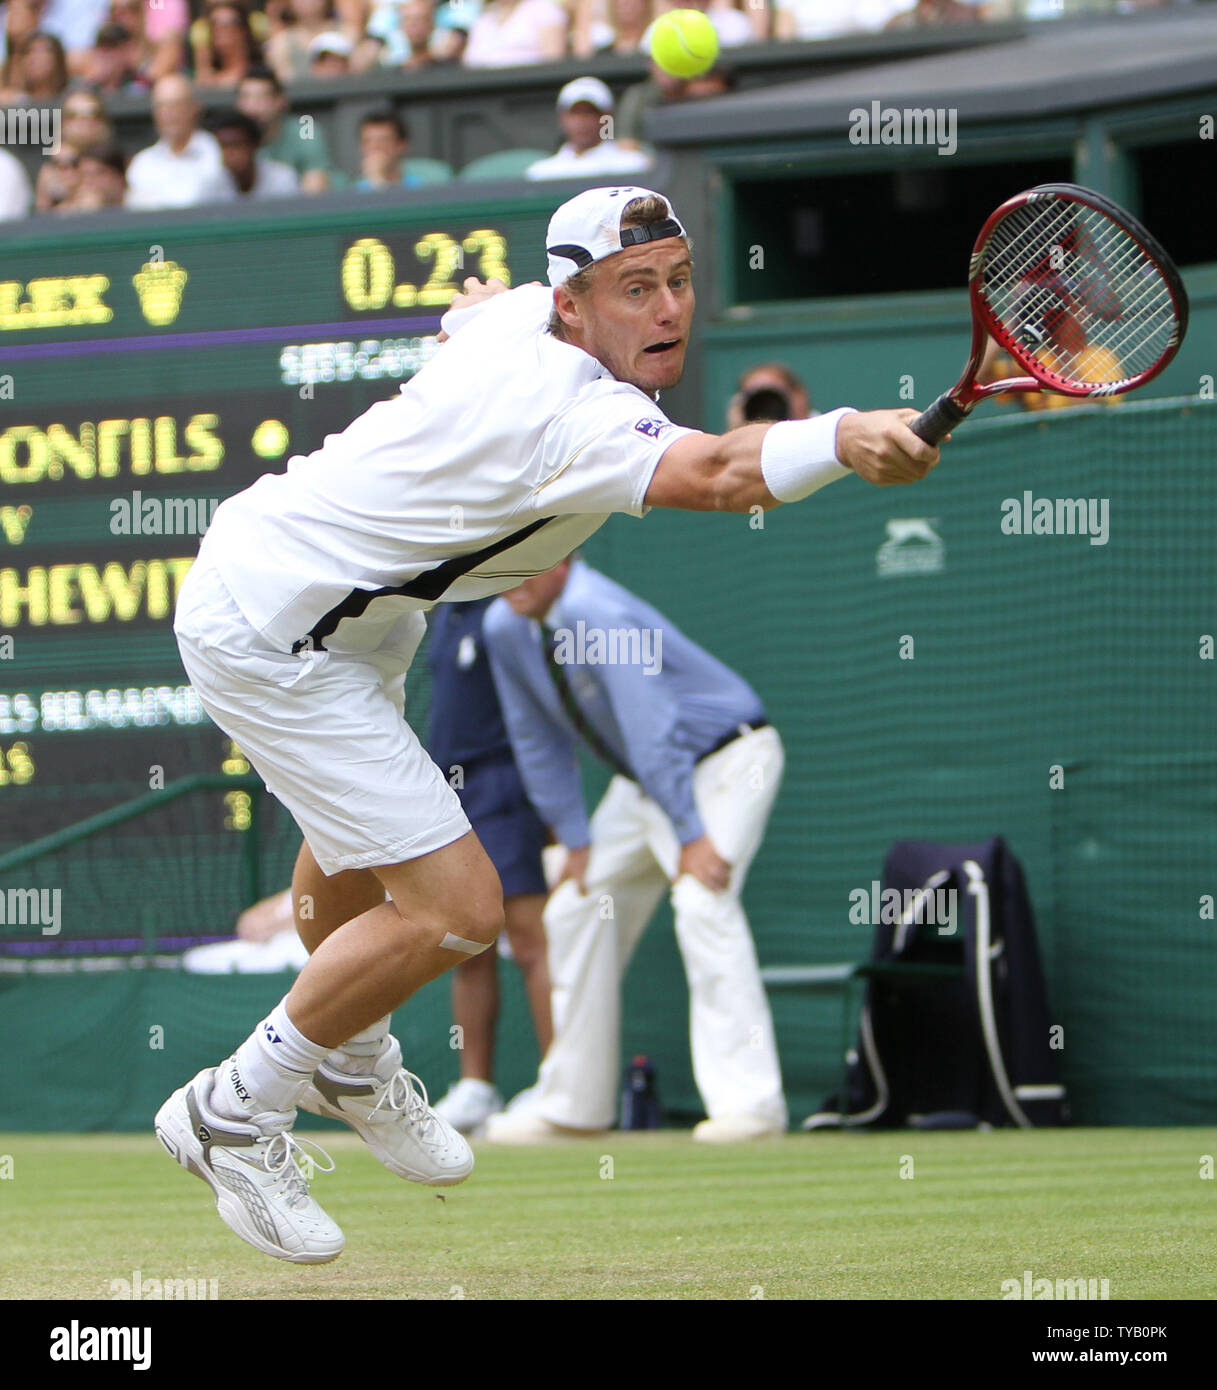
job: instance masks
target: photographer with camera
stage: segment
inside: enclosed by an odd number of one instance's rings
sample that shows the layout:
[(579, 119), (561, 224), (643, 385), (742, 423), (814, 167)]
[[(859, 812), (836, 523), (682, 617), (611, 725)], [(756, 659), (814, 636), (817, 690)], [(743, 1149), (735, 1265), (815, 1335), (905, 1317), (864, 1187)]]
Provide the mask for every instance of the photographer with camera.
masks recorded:
[(727, 429), (735, 429), (748, 423), (771, 422), (809, 418), (818, 413), (812, 410), (808, 391), (796, 374), (789, 368), (779, 362), (767, 362), (749, 368), (740, 377), (737, 391), (729, 403), (727, 413)]

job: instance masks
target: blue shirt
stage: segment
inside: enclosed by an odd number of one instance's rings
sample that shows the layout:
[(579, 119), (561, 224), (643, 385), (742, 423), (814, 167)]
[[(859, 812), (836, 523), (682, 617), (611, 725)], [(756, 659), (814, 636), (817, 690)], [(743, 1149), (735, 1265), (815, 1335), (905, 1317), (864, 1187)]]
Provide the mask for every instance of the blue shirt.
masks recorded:
[(416, 173), (404, 172), (398, 185), (373, 184), (367, 177), (361, 177), (355, 182), (356, 191), (376, 191), (382, 188), (396, 186), (407, 188), (415, 188), (423, 186), (423, 181)]
[(737, 726), (765, 717), (760, 697), (740, 676), (687, 638), (653, 607), (582, 562), (573, 563), (564, 588), (541, 625), (514, 612), (503, 598), (493, 601), (484, 619), (484, 638), (515, 757), (531, 801), (567, 849), (588, 845), (590, 833), (576, 756), (578, 733), (563, 705), (545, 656), (545, 646), (551, 642), (582, 717), (670, 819), (683, 846), (705, 834), (694, 800), (693, 775), (696, 762)]
[(428, 622), (429, 636), (427, 658), (432, 680), (430, 703), (430, 755), (447, 777), (454, 766), (466, 767), (485, 757), (511, 758), (511, 748), (482, 637), (483, 618), (492, 598), (466, 602), (439, 604), (431, 611)]

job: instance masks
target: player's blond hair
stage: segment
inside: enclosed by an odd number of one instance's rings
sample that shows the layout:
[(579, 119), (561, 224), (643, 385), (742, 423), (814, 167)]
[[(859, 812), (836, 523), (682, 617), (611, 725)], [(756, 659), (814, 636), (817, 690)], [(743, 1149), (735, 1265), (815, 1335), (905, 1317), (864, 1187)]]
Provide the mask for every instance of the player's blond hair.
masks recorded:
[[(656, 195), (647, 195), (630, 201), (624, 209), (620, 224), (622, 228), (648, 225), (666, 220), (672, 215), (665, 200)], [(579, 270), (564, 283), (564, 287), (576, 298), (587, 294), (593, 285), (595, 273), (600, 263), (595, 261)], [(546, 329), (550, 334), (560, 339), (565, 339), (565, 326), (555, 306)], [(686, 236), (686, 244), (691, 247), (691, 240)]]

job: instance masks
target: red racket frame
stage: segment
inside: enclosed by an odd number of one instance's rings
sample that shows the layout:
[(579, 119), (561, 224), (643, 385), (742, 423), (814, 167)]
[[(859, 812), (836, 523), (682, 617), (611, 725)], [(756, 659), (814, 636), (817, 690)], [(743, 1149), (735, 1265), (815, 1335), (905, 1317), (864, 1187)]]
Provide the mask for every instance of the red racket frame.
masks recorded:
[[(994, 210), (981, 229), (970, 257), (969, 292), (973, 325), (971, 354), (958, 382), (910, 426), (924, 440), (935, 444), (955, 425), (961, 422), (981, 400), (1000, 393), (1047, 390), (1079, 398), (1120, 394), (1148, 383), (1172, 361), (1185, 336), (1188, 319), (1188, 297), (1173, 261), (1157, 241), (1135, 218), (1103, 195), (1079, 185), (1062, 183), (1040, 185), (1011, 197)], [(1094, 209), (1114, 221), (1157, 266), (1170, 292), (1177, 324), (1161, 357), (1145, 371), (1113, 383), (1081, 384), (1064, 379), (1039, 363), (995, 318), (981, 292), (985, 248), (997, 225), (1016, 209), (1046, 197), (1067, 200)], [(976, 380), (988, 338), (994, 339), (1028, 375), (979, 385)]]

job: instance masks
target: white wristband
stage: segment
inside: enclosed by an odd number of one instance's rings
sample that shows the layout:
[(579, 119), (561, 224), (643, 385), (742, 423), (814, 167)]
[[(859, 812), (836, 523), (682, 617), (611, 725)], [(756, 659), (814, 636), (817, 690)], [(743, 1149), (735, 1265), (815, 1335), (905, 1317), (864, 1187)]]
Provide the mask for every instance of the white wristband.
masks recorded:
[(852, 470), (836, 461), (836, 433), (840, 418), (853, 411), (853, 407), (845, 407), (810, 419), (785, 421), (772, 425), (764, 437), (761, 448), (761, 472), (768, 491), (780, 502), (797, 502), (831, 482), (848, 475)]

